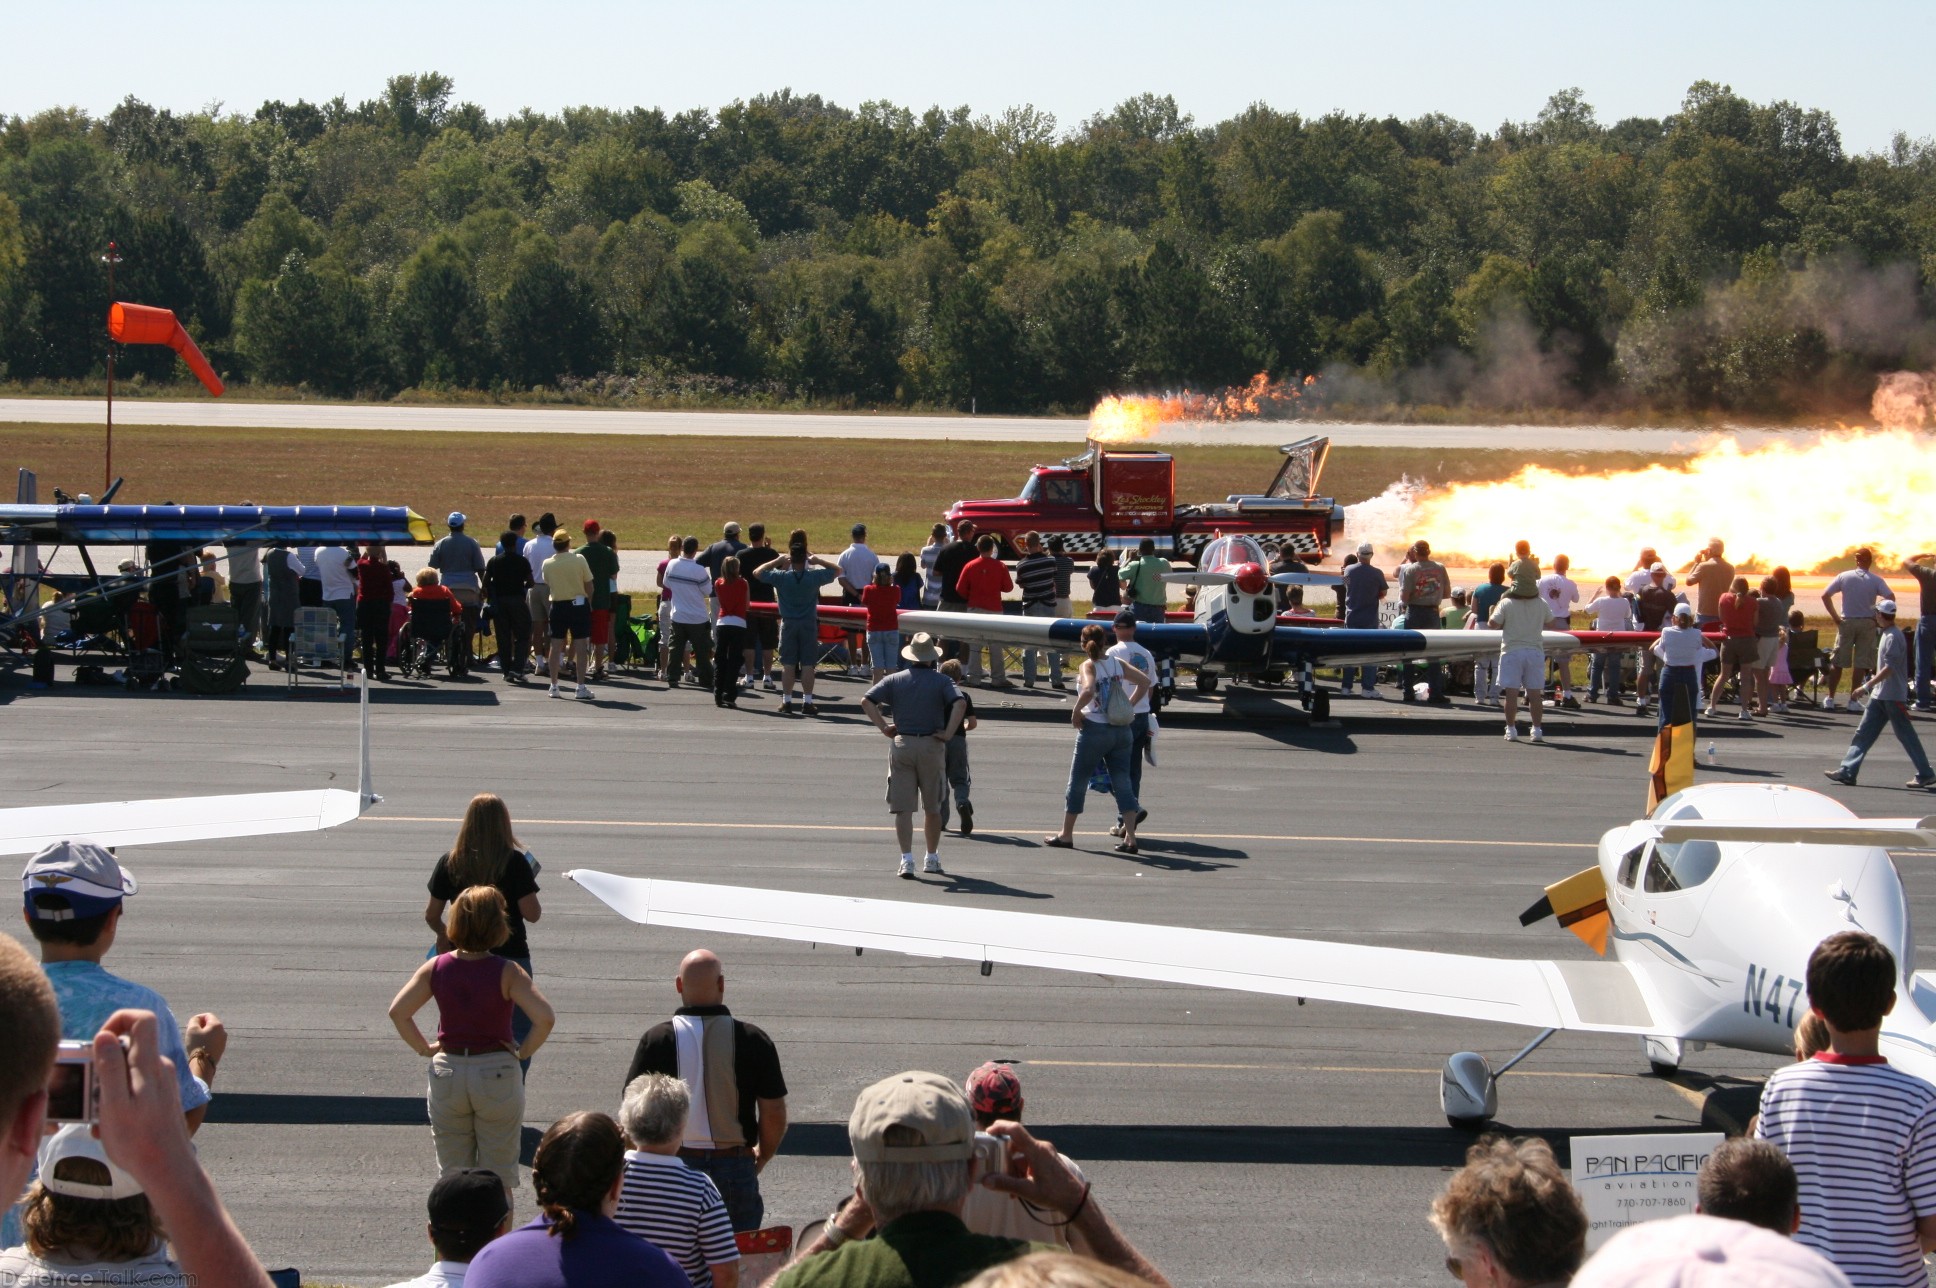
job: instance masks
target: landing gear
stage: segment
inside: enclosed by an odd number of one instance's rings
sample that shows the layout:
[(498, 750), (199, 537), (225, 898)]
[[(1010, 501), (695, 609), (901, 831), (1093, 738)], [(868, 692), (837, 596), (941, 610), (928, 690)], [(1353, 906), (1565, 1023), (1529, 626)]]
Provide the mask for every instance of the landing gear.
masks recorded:
[(1677, 1073), (1685, 1057), (1685, 1045), (1681, 1040), (1661, 1037), (1644, 1037), (1642, 1041), (1643, 1052), (1647, 1059), (1651, 1070), (1655, 1076), (1665, 1078)]
[(1479, 1131), (1498, 1113), (1497, 1080), (1521, 1062), (1555, 1033), (1556, 1029), (1546, 1029), (1495, 1071), (1484, 1057), (1474, 1052), (1461, 1052), (1449, 1057), (1444, 1066), (1441, 1083), (1441, 1106), (1449, 1124), (1457, 1130)]
[(1195, 686), (1198, 692), (1204, 694), (1215, 693), (1219, 685), (1219, 677), (1213, 673), (1199, 672), (1195, 678)]

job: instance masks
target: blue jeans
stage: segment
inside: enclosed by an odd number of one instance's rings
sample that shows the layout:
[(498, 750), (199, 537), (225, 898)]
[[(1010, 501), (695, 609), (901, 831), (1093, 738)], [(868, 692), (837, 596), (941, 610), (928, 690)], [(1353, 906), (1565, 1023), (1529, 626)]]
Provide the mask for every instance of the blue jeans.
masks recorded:
[[(530, 1017), (520, 1008), (514, 1006), (512, 1021), (512, 1031), (515, 1043), (521, 1050), (533, 1027)], [(503, 959), (513, 962), (519, 966), (530, 976), (533, 972), (530, 958), (507, 956)], [(520, 1068), (528, 1074), (530, 1060), (520, 1060)]]
[(1928, 706), (1931, 701), (1931, 679), (1932, 667), (1936, 665), (1936, 621), (1932, 621), (1928, 630), (1924, 629), (1925, 619), (1919, 619), (1914, 632), (1915, 664), (1915, 676), (1914, 699), (1918, 706)]
[(1377, 674), (1377, 666), (1342, 666), (1340, 673), (1340, 691), (1349, 692), (1355, 678), (1359, 679), (1364, 693), (1374, 693)]
[(1840, 771), (1849, 778), (1856, 778), (1868, 752), (1878, 739), (1885, 723), (1890, 726), (1911, 760), (1917, 780), (1928, 780), (1934, 775), (1904, 702), (1872, 698), (1865, 708), (1860, 722), (1840, 766)]
[(682, 1150), (679, 1155), (690, 1167), (711, 1177), (720, 1192), (735, 1233), (761, 1229), (764, 1213), (764, 1202), (760, 1192), (754, 1159), (744, 1156), (700, 1156)]
[(1591, 655), (1588, 684), (1590, 697), (1598, 697), (1603, 690), (1610, 698), (1619, 696), (1621, 685), (1621, 672), (1624, 655), (1619, 653), (1597, 652)]
[(947, 827), (950, 816), (950, 796), (956, 809), (969, 804), (972, 784), (966, 732), (958, 733), (944, 745), (945, 776), (949, 789), (942, 794), (940, 815), (943, 827)]
[(1130, 727), (1132, 732), (1131, 763), (1131, 785), (1140, 807), (1141, 785), (1145, 761), (1145, 754), (1150, 744), (1149, 713), (1137, 713)]
[[(1434, 630), (1442, 628), (1442, 620), (1438, 606), (1414, 606), (1406, 608), (1402, 627), (1409, 630)], [(1423, 664), (1430, 698), (1438, 698), (1444, 695), (1443, 665), (1438, 661), (1432, 660)], [(1405, 701), (1414, 701), (1414, 676), (1422, 665), (1410, 659), (1401, 664), (1401, 684), (1402, 696)]]
[(900, 669), (901, 632), (897, 631), (870, 631), (866, 633), (867, 644), (871, 666), (891, 673)]
[(1132, 613), (1139, 622), (1162, 623), (1166, 621), (1167, 605), (1144, 603), (1139, 601), (1131, 604)]
[(1669, 721), (1670, 714), (1673, 709), (1675, 692), (1683, 692), (1686, 696), (1690, 719), (1695, 718), (1699, 712), (1701, 695), (1697, 668), (1690, 666), (1667, 666), (1661, 671), (1658, 692), (1660, 703), (1657, 727), (1664, 727)]
[(1099, 764), (1106, 764), (1111, 778), (1112, 790), (1119, 812), (1125, 816), (1133, 816), (1139, 808), (1134, 785), (1132, 762), (1134, 743), (1133, 726), (1113, 726), (1103, 721), (1085, 719), (1075, 747), (1065, 799), (1065, 812), (1080, 815), (1083, 811), (1090, 779)]

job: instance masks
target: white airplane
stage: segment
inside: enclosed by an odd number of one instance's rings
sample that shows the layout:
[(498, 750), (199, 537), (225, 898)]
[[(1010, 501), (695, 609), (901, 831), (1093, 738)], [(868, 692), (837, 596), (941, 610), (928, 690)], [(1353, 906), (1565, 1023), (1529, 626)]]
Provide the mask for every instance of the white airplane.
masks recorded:
[[(1195, 666), (1199, 691), (1214, 692), (1221, 676), (1261, 676), (1274, 682), (1296, 674), (1300, 699), (1318, 721), (1329, 718), (1329, 694), (1316, 686), (1312, 673), (1317, 666), (1351, 666), (1474, 657), (1498, 651), (1497, 634), (1459, 630), (1416, 630), (1399, 627), (1365, 629), (1280, 623), (1274, 585), (1336, 585), (1336, 575), (1305, 572), (1267, 573), (1268, 560), (1260, 544), (1247, 534), (1218, 537), (1202, 550), (1198, 568), (1172, 571), (1165, 581), (1199, 587), (1190, 621), (1139, 624), (1135, 638), (1163, 664), (1182, 662)], [(1091, 619), (904, 611), (898, 616), (902, 633), (925, 631), (942, 638), (1024, 648), (1077, 649), (1083, 628), (1099, 623)], [(1582, 648), (1582, 638), (1568, 632), (1546, 632), (1543, 643), (1549, 655)], [(820, 616), (828, 621), (864, 624), (865, 609), (822, 606)]]
[(248, 836), (325, 830), (349, 822), (383, 799), (371, 789), (368, 676), (364, 677), (360, 699), (358, 789), (354, 792), (337, 788), (0, 809), (0, 855), (33, 854), (55, 841), (84, 837), (108, 848)]
[(1936, 819), (1861, 819), (1819, 792), (1778, 785), (1705, 784), (1669, 796), (1648, 817), (1607, 831), (1599, 840), (1597, 865), (1556, 884), (1521, 920), (1526, 925), (1550, 913), (1610, 960), (1516, 960), (1187, 928), (636, 878), (580, 868), (565, 875), (623, 916), (640, 924), (876, 949), (977, 962), (986, 976), (996, 962), (1363, 1005), (1526, 1026), (1539, 1034), (1496, 1070), (1478, 1053), (1460, 1052), (1444, 1062), (1440, 1106), (1454, 1127), (1477, 1128), (1497, 1113), (1497, 1080), (1558, 1031), (1628, 1034), (1639, 1038), (1655, 1073), (1672, 1073), (1687, 1053), (1710, 1044), (1786, 1056), (1805, 1012), (1805, 962), (1822, 939), (1844, 929), (1866, 930), (1890, 948), (1904, 973), (1880, 1045), (1894, 1065), (1936, 1083), (1936, 972), (1915, 972), (1905, 893), (1888, 850), (1936, 848)]

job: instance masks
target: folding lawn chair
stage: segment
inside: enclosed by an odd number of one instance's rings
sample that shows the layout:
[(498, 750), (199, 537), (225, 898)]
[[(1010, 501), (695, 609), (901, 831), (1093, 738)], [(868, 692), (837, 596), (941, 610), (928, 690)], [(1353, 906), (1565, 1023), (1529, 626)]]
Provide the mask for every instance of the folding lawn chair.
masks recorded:
[(320, 607), (299, 607), (295, 613), (295, 620), (287, 651), (286, 673), (288, 689), (297, 688), (300, 669), (306, 663), (326, 671), (332, 668), (337, 672), (336, 688), (348, 688), (347, 671), (343, 664), (343, 643), (338, 616), (333, 609)]

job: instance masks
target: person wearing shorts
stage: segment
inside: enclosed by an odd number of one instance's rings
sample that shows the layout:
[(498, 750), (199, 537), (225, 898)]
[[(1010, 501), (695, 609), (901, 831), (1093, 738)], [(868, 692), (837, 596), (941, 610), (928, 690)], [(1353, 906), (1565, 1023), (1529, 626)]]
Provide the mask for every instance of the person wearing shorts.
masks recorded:
[(1520, 696), (1523, 692), (1529, 707), (1531, 742), (1544, 742), (1542, 719), (1545, 668), (1544, 635), (1550, 616), (1546, 603), (1537, 595), (1519, 594), (1517, 588), (1500, 599), (1488, 622), (1502, 632), (1497, 684), (1503, 698), (1506, 742), (1518, 742), (1516, 719)]
[(549, 643), (549, 592), (543, 577), (543, 565), (553, 552), (553, 538), (558, 526), (554, 515), (546, 511), (534, 525), (537, 534), (523, 542), (522, 552), (530, 566), (533, 583), (527, 594), (527, 605), (532, 626), (530, 646), (534, 668), (544, 655)]
[(817, 715), (814, 699), (815, 670), (819, 655), (818, 628), (819, 590), (839, 577), (839, 567), (830, 560), (809, 554), (804, 530), (795, 530), (790, 536), (788, 554), (768, 562), (758, 570), (755, 580), (774, 588), (781, 625), (778, 654), (782, 671), (783, 699), (780, 715), (792, 715), (794, 687), (797, 678), (804, 689), (803, 715)]
[(549, 642), (550, 696), (561, 697), (560, 677), (566, 640), (570, 640), (577, 683), (574, 697), (589, 701), (593, 695), (586, 683), (590, 649), (590, 598), (594, 576), (582, 555), (570, 549), (570, 537), (559, 531), (553, 538), (554, 553), (543, 565), (544, 578), (550, 595)]
[[(916, 877), (912, 852), (913, 814), (917, 806), (923, 811), (926, 848), (922, 871), (931, 875), (945, 875), (938, 857), (946, 783), (946, 744), (956, 735), (967, 709), (966, 699), (952, 680), (937, 669), (941, 653), (936, 640), (926, 632), (916, 634), (900, 654), (909, 665), (872, 685), (861, 701), (864, 714), (891, 742), (886, 798), (900, 849), (898, 875), (906, 880)], [(883, 713), (883, 706), (891, 709), (892, 723)]]
[(609, 658), (613, 625), (612, 602), (619, 570), (619, 560), (616, 550), (602, 542), (603, 527), (597, 519), (588, 519), (583, 524), (584, 542), (577, 551), (591, 569), (593, 578), (592, 592), (589, 598), (590, 610), (589, 634), (592, 662), (591, 678), (604, 679)]
[[(1891, 597), (1887, 583), (1873, 571), (1873, 550), (1864, 546), (1855, 552), (1856, 567), (1839, 573), (1825, 586), (1821, 601), (1837, 627), (1836, 641), (1826, 677), (1828, 692), (1822, 708), (1835, 711), (1837, 691), (1844, 668), (1852, 670), (1851, 692), (1862, 684), (1877, 653), (1880, 633), (1875, 621), (1875, 604)], [(1850, 709), (1857, 709), (1852, 696)]]

